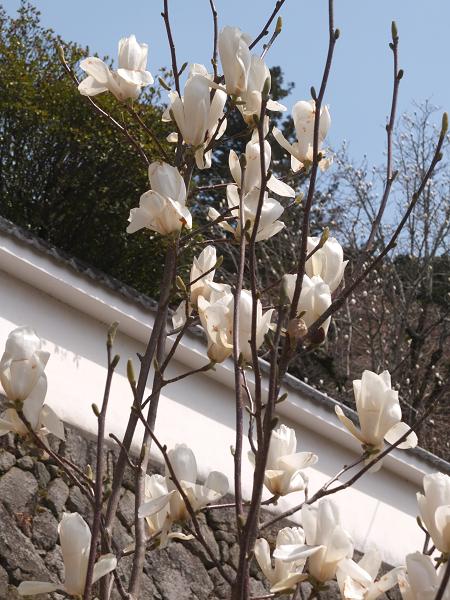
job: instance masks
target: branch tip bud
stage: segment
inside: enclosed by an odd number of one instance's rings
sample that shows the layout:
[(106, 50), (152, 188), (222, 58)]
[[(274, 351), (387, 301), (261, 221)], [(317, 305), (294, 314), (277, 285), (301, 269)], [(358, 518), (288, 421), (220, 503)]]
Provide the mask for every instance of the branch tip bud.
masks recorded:
[(317, 100), (317, 94), (314, 86), (311, 86), (310, 91), (312, 99), (315, 101)]
[(161, 86), (162, 87), (167, 91), (171, 91), (171, 89), (169, 85), (160, 77), (158, 77), (158, 81)]
[(448, 113), (446, 112), (444, 112), (442, 118), (441, 134), (442, 136), (446, 135), (446, 134), (448, 130)]
[(120, 360), (120, 357), (117, 353), (113, 358), (111, 362), (111, 368), (114, 369), (116, 368)]
[(282, 21), (282, 17), (280, 16), (279, 16), (276, 23), (275, 32), (277, 35), (281, 32), (283, 23)]
[(97, 405), (98, 404), (92, 403), (91, 407), (94, 414), (97, 418), (100, 416), (100, 410)]
[(398, 40), (398, 31), (397, 26), (395, 21), (392, 21), (391, 26), (391, 33), (393, 42), (396, 43)]
[(127, 362), (127, 377), (130, 384), (133, 388), (135, 386), (136, 382), (135, 374), (133, 364), (131, 359), (130, 358)]
[(115, 320), (110, 326), (107, 333), (107, 345), (110, 349), (111, 348), (114, 342), (118, 327), (119, 323)]

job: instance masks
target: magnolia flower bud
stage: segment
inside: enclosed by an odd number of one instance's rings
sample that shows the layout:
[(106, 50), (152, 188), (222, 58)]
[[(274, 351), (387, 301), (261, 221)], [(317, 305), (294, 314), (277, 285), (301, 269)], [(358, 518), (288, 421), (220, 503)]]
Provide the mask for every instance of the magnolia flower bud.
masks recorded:
[(240, 96), (247, 88), (248, 78), (251, 61), (251, 55), (248, 46), (250, 42), (250, 37), (238, 28), (227, 26), (219, 33), (218, 44), (219, 54), (224, 74), (227, 93), (234, 96)]
[(318, 245), (322, 243), (320, 249), (314, 252), (310, 259), (306, 261), (305, 268), (306, 274), (310, 277), (319, 276), (329, 286), (331, 294), (336, 290), (342, 280), (345, 268), (348, 262), (343, 260), (343, 251), (341, 246), (335, 238), (331, 237), (323, 241), (323, 238), (315, 237), (308, 237), (307, 244), (307, 253), (310, 254)]

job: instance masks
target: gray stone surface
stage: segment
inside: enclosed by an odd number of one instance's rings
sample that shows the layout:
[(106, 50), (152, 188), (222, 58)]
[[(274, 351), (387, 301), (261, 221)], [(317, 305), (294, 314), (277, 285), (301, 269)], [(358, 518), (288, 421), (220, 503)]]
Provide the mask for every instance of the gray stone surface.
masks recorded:
[[(89, 522), (91, 513), (90, 505), (83, 493), (51, 460), (41, 461), (23, 445), (15, 445), (14, 436), (4, 436), (0, 453), (0, 516), (0, 600), (18, 600), (17, 586), (22, 580), (64, 581), (64, 568), (57, 530), (62, 513), (77, 511)], [(172, 541), (165, 549), (156, 549), (147, 553), (139, 600), (229, 600), (231, 590), (217, 569), (214, 559), (220, 560), (226, 573), (233, 579), (238, 557), (238, 548), (232, 524), (234, 520), (234, 509), (210, 510), (199, 518), (202, 532), (211, 550), (212, 558), (197, 541), (182, 542)], [(116, 550), (122, 550), (133, 542), (134, 510), (133, 476), (127, 470), (113, 534)], [(95, 445), (92, 440), (83, 439), (76, 430), (67, 430), (67, 441), (60, 444), (50, 441), (53, 448), (59, 447), (59, 452), (83, 469), (88, 464), (95, 468)], [(255, 564), (251, 567), (251, 591), (254, 596), (267, 595), (267, 586), (261, 573)], [(118, 574), (126, 586), (133, 558), (126, 556), (119, 561)], [(320, 593), (320, 600), (331, 600), (337, 598), (334, 585), (328, 590)], [(115, 450), (108, 450), (107, 470), (108, 478), (112, 475), (111, 468), (115, 460)], [(60, 593), (35, 596), (36, 600), (64, 600)], [(309, 595), (307, 583), (297, 600), (306, 600)], [(120, 600), (120, 594), (115, 589), (111, 599)], [(269, 534), (273, 543), (275, 530)], [(394, 593), (390, 593), (390, 599), (399, 597)], [(280, 600), (289, 598), (283, 595)]]

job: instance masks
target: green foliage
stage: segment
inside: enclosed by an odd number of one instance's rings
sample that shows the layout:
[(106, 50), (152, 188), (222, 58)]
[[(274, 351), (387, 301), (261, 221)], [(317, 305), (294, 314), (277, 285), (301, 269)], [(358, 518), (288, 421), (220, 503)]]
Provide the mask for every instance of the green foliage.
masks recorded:
[[(81, 58), (88, 55), (88, 50), (73, 43), (64, 43), (52, 30), (43, 28), (39, 20), (39, 12), (28, 3), (22, 3), (17, 15), (10, 18), (0, 7), (0, 133), (1, 139), (0, 162), (0, 214), (79, 258), (88, 262), (151, 295), (157, 294), (164, 250), (159, 237), (143, 233), (128, 235), (125, 231), (130, 208), (137, 205), (141, 194), (149, 188), (145, 163), (121, 132), (95, 112), (64, 71), (58, 56), (58, 45), (63, 45), (67, 62), (75, 68)], [(109, 94), (103, 94), (95, 99), (104, 109), (126, 125), (140, 141), (150, 160), (157, 160), (160, 156), (152, 141), (144, 137), (120, 104)], [(164, 140), (167, 132), (162, 123), (158, 92), (151, 87), (134, 106), (169, 151), (169, 147)]]

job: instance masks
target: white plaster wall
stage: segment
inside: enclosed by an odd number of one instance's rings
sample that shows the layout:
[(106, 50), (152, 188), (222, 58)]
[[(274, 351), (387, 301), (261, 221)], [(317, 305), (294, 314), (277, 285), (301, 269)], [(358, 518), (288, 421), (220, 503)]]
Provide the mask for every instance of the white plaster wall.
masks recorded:
[[(46, 370), (49, 383), (47, 401), (67, 423), (95, 434), (96, 420), (91, 410), (92, 402), (101, 403), (105, 378), (105, 339), (107, 326), (116, 316), (123, 325), (116, 338), (115, 351), (122, 357), (112, 386), (106, 431), (121, 436), (127, 423), (131, 398), (125, 372), (127, 359), (143, 351), (152, 320), (151, 313), (102, 289), (74, 274), (66, 275), (70, 283), (65, 289), (63, 302), (35, 288), (41, 286), (38, 272), (32, 286), (18, 279), (20, 272), (16, 264), (3, 259), (0, 252), (0, 267), (12, 272), (0, 271), (0, 349), (13, 327), (30, 324), (46, 342), (46, 347), (52, 355)], [(422, 473), (431, 469), (411, 458), (404, 462), (393, 457), (379, 473), (367, 475), (352, 488), (333, 496), (341, 511), (343, 524), (353, 536), (357, 549), (364, 550), (374, 545), (380, 548), (386, 561), (392, 564), (401, 564), (406, 553), (421, 548), (423, 537), (415, 522), (417, 512), (415, 494), (419, 487)], [(166, 387), (160, 402), (157, 424), (157, 436), (170, 447), (181, 441), (186, 442), (196, 453), (202, 477), (211, 469), (223, 470), (232, 482), (233, 464), (230, 448), (234, 443), (234, 398), (232, 388), (228, 385), (231, 365), (218, 366), (216, 373), (201, 374)], [(355, 459), (357, 447), (335, 419), (309, 398), (302, 398), (296, 391), (290, 390), (289, 400), (280, 405), (280, 420), (296, 429), (300, 450), (313, 450), (320, 457), (317, 465), (309, 470), (311, 493), (344, 465)], [(207, 362), (201, 340), (190, 338), (182, 347), (172, 368), (171, 376)], [(96, 319), (70, 305), (80, 289), (88, 289), (91, 298), (97, 294)], [(253, 470), (244, 458), (244, 494), (249, 494)], [(278, 504), (281, 509), (301, 500), (303, 494), (294, 494)], [(80, 282), (70, 297), (70, 285), (74, 286), (75, 280)], [(137, 436), (135, 448), (140, 444)]]

